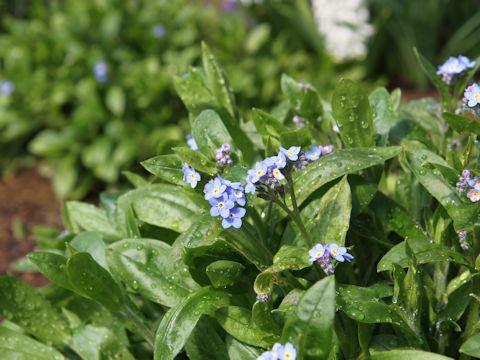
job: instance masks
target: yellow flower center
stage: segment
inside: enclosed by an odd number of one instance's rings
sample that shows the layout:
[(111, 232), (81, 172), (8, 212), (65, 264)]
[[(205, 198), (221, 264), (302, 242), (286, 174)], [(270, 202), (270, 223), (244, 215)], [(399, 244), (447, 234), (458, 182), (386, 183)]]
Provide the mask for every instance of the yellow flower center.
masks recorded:
[(333, 249), (332, 251), (331, 249), (332, 255), (337, 255), (337, 250)]
[(218, 205), (219, 208), (224, 208), (224, 206), (225, 206), (223, 202), (219, 202)]
[(257, 172), (257, 176), (262, 176), (263, 175), (263, 171), (262, 170), (258, 170)]
[(323, 256), (323, 253), (322, 252), (318, 252), (314, 255), (318, 258), (319, 258)]
[(287, 151), (287, 154), (290, 156), (294, 155), (293, 154), (293, 152), (291, 151)]
[(480, 185), (480, 180), (478, 180), (477, 182), (476, 180), (476, 185)]
[(214, 188), (212, 192), (214, 194), (218, 194), (219, 192), (219, 188)]
[(286, 352), (284, 355), (285, 359), (290, 359), (291, 357), (291, 353), (290, 352)]
[(476, 100), (479, 100), (480, 98), (480, 94), (478, 93), (477, 92), (474, 96), (475, 101)]
[(191, 173), (191, 175), (190, 175), (193, 180), (195, 177), (195, 173)]

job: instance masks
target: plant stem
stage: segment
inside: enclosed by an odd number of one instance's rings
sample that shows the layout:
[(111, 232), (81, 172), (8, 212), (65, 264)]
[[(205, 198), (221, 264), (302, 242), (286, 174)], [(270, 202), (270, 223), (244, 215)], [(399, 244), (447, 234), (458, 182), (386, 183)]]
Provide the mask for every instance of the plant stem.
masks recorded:
[(140, 317), (137, 312), (132, 309), (130, 305), (127, 305), (123, 313), (125, 317), (133, 326), (136, 332), (143, 337), (152, 348), (154, 347), (154, 334), (148, 326), (144, 322)]

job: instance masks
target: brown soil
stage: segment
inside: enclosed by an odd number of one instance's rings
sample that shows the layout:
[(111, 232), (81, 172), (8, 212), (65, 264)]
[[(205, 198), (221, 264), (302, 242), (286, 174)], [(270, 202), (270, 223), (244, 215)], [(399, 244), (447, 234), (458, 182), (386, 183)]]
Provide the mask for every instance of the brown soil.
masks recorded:
[(49, 283), (47, 279), (36, 273), (21, 273), (13, 269), (13, 262), (30, 252), (35, 246), (32, 236), (32, 230), (36, 225), (60, 227), (61, 221), (59, 203), (55, 197), (49, 182), (39, 176), (35, 169), (23, 169), (16, 174), (0, 180), (0, 274), (10, 273), (21, 278), (36, 286), (40, 286)]

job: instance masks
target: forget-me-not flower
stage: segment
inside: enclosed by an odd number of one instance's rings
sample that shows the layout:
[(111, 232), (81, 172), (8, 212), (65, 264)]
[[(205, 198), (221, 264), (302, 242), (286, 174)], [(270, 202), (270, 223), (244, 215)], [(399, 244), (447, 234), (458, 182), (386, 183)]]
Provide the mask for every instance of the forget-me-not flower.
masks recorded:
[(317, 244), (309, 250), (309, 260), (312, 262), (317, 262), (324, 272), (328, 275), (333, 274), (335, 269), (332, 260), (337, 260), (335, 261), (342, 262), (346, 261), (350, 262), (354, 257), (348, 253), (346, 247), (341, 247), (336, 244), (332, 243), (327, 245)]
[(245, 215), (246, 211), (244, 208), (237, 207), (233, 207), (235, 208), (230, 209), (229, 215), (225, 218), (223, 218), (222, 223), (222, 227), (224, 228), (228, 228), (232, 226), (235, 228), (240, 228), (242, 224), (242, 222), (241, 218)]
[(166, 32), (166, 31), (165, 27), (161, 24), (157, 24), (153, 27), (152, 31), (155, 38), (162, 38), (165, 36)]
[(464, 93), (464, 97), (465, 101), (470, 108), (472, 108), (480, 104), (480, 86), (476, 83), (475, 83), (466, 88), (466, 89)]
[(299, 146), (292, 146), (288, 149), (286, 149), (282, 147), (280, 147), (281, 152), (290, 160), (292, 161), (296, 161), (298, 159), (298, 155), (301, 149), (301, 147)]
[(212, 198), (218, 198), (222, 196), (226, 189), (226, 185), (223, 183), (221, 178), (218, 177), (213, 180), (211, 180), (206, 184), (204, 189), (205, 195), (205, 200), (209, 200)]
[(315, 161), (319, 159), (322, 153), (322, 148), (313, 144), (312, 145), (311, 149), (305, 152), (305, 157), (306, 155), (307, 160), (311, 161)]
[(472, 190), (468, 191), (467, 196), (472, 202), (478, 202), (480, 199), (480, 191), (475, 189), (470, 189)]
[(97, 81), (102, 83), (107, 81), (108, 75), (107, 77), (108, 71), (108, 66), (106, 62), (102, 61), (99, 61), (95, 63), (93, 71), (95, 77)]
[(198, 150), (198, 148), (197, 144), (195, 140), (191, 134), (188, 134), (186, 138), (186, 141), (189, 148), (196, 151)]
[(209, 201), (209, 202), (212, 207), (210, 210), (210, 214), (213, 216), (221, 216), (222, 218), (226, 218), (230, 215), (230, 211), (234, 206), (234, 202), (230, 199), (226, 193), (224, 193), (221, 197), (217, 198), (212, 197)]
[(336, 244), (329, 244), (327, 247), (328, 251), (334, 259), (340, 262), (348, 261), (349, 263), (353, 258), (352, 254), (347, 253), (347, 249), (344, 247), (340, 247)]
[(279, 343), (275, 343), (270, 351), (267, 351), (261, 354), (256, 360), (296, 360), (297, 354), (295, 347), (291, 343), (287, 342), (284, 346)]
[(451, 84), (454, 77), (462, 73), (475, 66), (475, 62), (471, 60), (467, 57), (461, 55), (457, 57), (449, 57), (446, 62), (438, 67), (437, 74), (441, 76), (444, 82), (449, 85)]
[(185, 163), (183, 166), (183, 181), (184, 181), (191, 185), (192, 188), (196, 188), (197, 184), (201, 179), (200, 175), (196, 170)]

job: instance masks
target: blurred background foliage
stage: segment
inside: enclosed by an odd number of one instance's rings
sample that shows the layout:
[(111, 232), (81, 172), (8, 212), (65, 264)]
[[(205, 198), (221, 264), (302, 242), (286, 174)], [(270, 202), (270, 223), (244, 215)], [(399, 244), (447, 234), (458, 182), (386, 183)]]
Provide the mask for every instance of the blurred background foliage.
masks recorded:
[(473, 55), (480, 42), (479, 0), (369, 0), (370, 20), (374, 30), (368, 44), (368, 52), (364, 58), (338, 61), (325, 50), (324, 36), (318, 31), (310, 0), (265, 1), (117, 0), (78, 1), (74, 0), (9, 0), (0, 2), (0, 81), (11, 81), (15, 88), (10, 95), (0, 94), (0, 171), (5, 172), (40, 159), (42, 172), (52, 178), (54, 188), (59, 198), (79, 198), (107, 184), (111, 189), (121, 186), (121, 171), (134, 169), (140, 161), (156, 154), (171, 152), (171, 147), (184, 143), (188, 121), (186, 111), (175, 92), (172, 79), (200, 61), (200, 41), (207, 42), (230, 78), (241, 114), (253, 106), (268, 109), (276, 105), (280, 98), (278, 78), (283, 73), (314, 85), (324, 97), (329, 97), (335, 83), (341, 77), (389, 85), (424, 87), (428, 83), (415, 62), (412, 50), (414, 45), (433, 62), (438, 64), (451, 54)]

